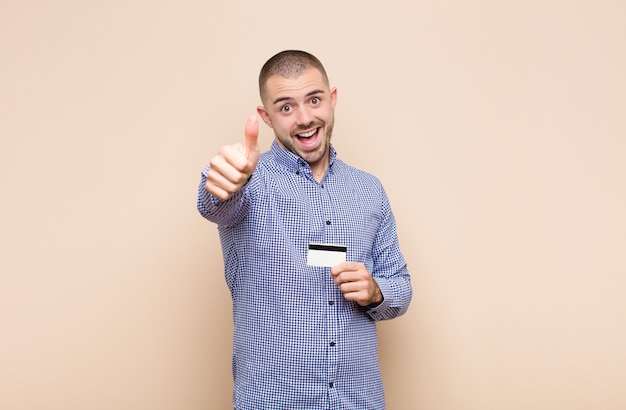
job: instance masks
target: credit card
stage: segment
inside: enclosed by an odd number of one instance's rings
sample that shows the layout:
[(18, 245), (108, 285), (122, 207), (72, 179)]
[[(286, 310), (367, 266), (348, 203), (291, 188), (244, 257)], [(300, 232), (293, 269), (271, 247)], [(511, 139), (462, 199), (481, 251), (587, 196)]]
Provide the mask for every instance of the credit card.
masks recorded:
[(310, 243), (309, 246), (307, 258), (307, 264), (311, 266), (332, 267), (338, 263), (346, 260), (347, 247), (342, 245), (314, 243)]

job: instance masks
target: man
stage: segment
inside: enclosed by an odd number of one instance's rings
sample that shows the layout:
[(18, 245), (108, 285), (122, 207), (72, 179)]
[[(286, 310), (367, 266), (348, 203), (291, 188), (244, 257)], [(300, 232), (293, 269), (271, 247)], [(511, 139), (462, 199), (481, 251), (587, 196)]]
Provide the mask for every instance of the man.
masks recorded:
[(247, 120), (244, 143), (224, 146), (203, 171), (199, 188), (198, 209), (205, 218), (217, 224), (223, 251), (226, 280), (232, 295), (234, 326), (233, 364), (234, 387), (233, 400), (235, 410), (276, 409), (385, 409), (384, 396), (377, 354), (376, 321), (397, 317), (407, 310), (412, 294), (409, 273), (399, 247), (395, 222), (388, 199), (378, 179), (339, 160), (331, 143), (338, 89), (331, 88), (324, 68), (317, 58), (303, 51), (286, 50), (267, 60), (261, 71), (259, 81), (262, 104), (256, 112), (274, 132), (275, 138), (269, 151), (260, 155), (258, 144), (258, 123), (255, 115)]

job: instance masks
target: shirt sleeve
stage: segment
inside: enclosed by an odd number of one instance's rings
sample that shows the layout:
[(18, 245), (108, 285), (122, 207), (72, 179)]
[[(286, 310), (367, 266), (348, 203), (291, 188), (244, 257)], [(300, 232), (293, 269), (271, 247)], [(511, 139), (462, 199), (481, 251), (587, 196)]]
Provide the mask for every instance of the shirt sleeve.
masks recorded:
[(376, 238), (373, 250), (374, 266), (372, 274), (380, 289), (383, 297), (382, 303), (366, 311), (375, 321), (392, 319), (406, 313), (412, 298), (412, 287), (406, 262), (400, 250), (396, 227), (396, 223), (388, 200), (385, 195), (383, 202), (381, 225)]

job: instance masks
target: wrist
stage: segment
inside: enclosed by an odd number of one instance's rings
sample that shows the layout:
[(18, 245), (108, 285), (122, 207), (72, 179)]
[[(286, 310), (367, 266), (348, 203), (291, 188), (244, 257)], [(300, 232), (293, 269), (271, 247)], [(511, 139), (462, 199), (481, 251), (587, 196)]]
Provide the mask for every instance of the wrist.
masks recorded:
[(370, 302), (367, 306), (369, 308), (373, 308), (379, 306), (384, 300), (384, 298), (380, 290), (381, 289), (377, 287), (374, 295)]

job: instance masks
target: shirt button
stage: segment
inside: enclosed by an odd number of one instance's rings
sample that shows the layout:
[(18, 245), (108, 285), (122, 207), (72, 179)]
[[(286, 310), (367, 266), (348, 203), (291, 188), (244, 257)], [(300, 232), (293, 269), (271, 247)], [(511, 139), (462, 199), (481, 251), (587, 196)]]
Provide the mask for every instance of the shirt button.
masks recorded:
[(329, 382), (328, 384), (329, 388), (333, 388), (334, 384), (333, 382)]
[(330, 225), (331, 223), (330, 219), (329, 221), (328, 219), (326, 222), (327, 225)]
[(330, 342), (330, 346), (333, 347), (337, 344), (333, 341), (334, 342)]
[(332, 300), (331, 300), (327, 303), (332, 306), (333, 304), (334, 306), (334, 301)]

